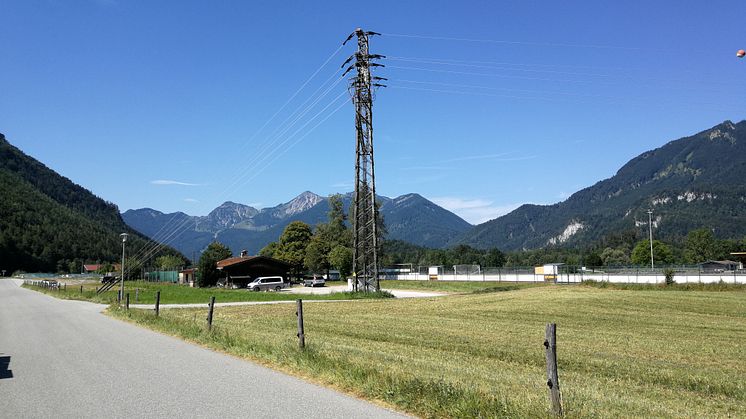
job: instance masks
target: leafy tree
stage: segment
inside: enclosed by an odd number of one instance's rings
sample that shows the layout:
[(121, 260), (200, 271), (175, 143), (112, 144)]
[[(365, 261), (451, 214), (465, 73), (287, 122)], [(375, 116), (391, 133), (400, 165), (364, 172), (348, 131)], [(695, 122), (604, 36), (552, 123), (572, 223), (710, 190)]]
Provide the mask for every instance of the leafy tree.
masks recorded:
[(277, 242), (270, 242), (270, 243), (260, 250), (259, 255), (261, 256), (273, 258), (277, 250), (278, 244)]
[(224, 245), (216, 241), (210, 244), (200, 257), (198, 266), (198, 270), (200, 274), (197, 279), (197, 283), (199, 287), (205, 287), (214, 286), (217, 282), (221, 275), (221, 272), (217, 270), (217, 262), (224, 259), (230, 258), (232, 254), (231, 250)]
[(711, 230), (703, 228), (701, 229), (693, 230), (689, 232), (685, 240), (684, 259), (689, 263), (700, 263), (705, 261), (718, 259), (720, 255), (720, 247)]
[(584, 259), (584, 263), (586, 267), (587, 266), (594, 267), (603, 265), (603, 261), (601, 257), (598, 252), (594, 251), (589, 252)]
[(333, 249), (338, 246), (350, 247), (352, 243), (351, 231), (347, 227), (343, 203), (340, 194), (329, 196), (329, 203), (328, 222), (317, 225), (310, 242), (306, 250), (305, 263), (306, 267), (312, 271), (317, 272), (328, 271), (331, 266), (329, 259), (330, 254)]
[(339, 194), (335, 194), (328, 197), (330, 211), (327, 213), (328, 219), (327, 224), (329, 228), (330, 238), (335, 241), (336, 244), (343, 244), (343, 241), (349, 238), (344, 236), (346, 231), (348, 230), (346, 225), (347, 217), (344, 211), (344, 206), (342, 200), (342, 196)]
[(624, 265), (631, 263), (629, 257), (624, 250), (617, 248), (612, 248), (608, 247), (604, 249), (600, 256), (605, 266)]
[(300, 221), (294, 221), (287, 225), (282, 234), (276, 249), (274, 253), (274, 257), (291, 265), (291, 275), (298, 277), (305, 271), (305, 260), (306, 250), (311, 240), (312, 232), (309, 225)]
[(168, 271), (177, 269), (184, 265), (184, 260), (178, 256), (172, 255), (163, 255), (156, 258), (155, 263), (158, 270)]
[(353, 254), (352, 250), (348, 247), (340, 245), (331, 250), (329, 257), (330, 265), (339, 270), (341, 279), (345, 279), (351, 274)]
[(504, 254), (497, 248), (493, 248), (488, 250), (483, 260), (482, 266), (487, 267), (501, 267), (505, 264), (506, 258)]
[(312, 237), (307, 247), (304, 262), (306, 267), (313, 272), (317, 272), (328, 271), (330, 267), (329, 258), (331, 243), (319, 234), (319, 229), (317, 226), (317, 232)]
[[(643, 265), (650, 264), (650, 244), (649, 240), (644, 240), (637, 243), (632, 252), (631, 262), (636, 265)], [(673, 254), (670, 246), (658, 240), (653, 240), (653, 255), (655, 263), (664, 264), (669, 264), (673, 262)]]

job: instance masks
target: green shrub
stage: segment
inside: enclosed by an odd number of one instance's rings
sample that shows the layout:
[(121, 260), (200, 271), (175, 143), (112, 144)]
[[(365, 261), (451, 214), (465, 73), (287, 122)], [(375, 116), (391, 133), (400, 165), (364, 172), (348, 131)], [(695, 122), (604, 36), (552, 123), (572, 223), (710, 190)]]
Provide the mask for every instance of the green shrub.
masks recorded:
[(664, 271), (665, 281), (665, 285), (668, 286), (676, 284), (675, 279), (674, 281), (675, 272), (674, 270), (670, 268), (666, 268)]

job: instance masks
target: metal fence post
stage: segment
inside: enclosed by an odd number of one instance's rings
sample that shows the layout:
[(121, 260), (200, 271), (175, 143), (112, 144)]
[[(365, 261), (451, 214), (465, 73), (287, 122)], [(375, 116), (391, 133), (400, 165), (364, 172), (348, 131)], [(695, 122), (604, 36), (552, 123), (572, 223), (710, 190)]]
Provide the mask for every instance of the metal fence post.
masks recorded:
[(128, 293), (126, 293), (126, 297), (125, 302), (126, 300), (125, 304), (126, 310), (129, 310), (130, 296), (130, 294)]
[(158, 291), (156, 292), (155, 309), (155, 316), (158, 317), (159, 315), (160, 296), (160, 291)]
[(546, 325), (545, 339), (544, 343), (547, 369), (547, 384), (552, 407), (552, 411), (554, 415), (559, 416), (563, 415), (561, 400), (561, 396), (558, 375), (556, 351), (556, 323), (551, 323)]
[(297, 335), (299, 339), (299, 345), (300, 349), (304, 349), (305, 345), (304, 325), (303, 320), (303, 315), (302, 300), (298, 298), (297, 303), (297, 311), (296, 311), (298, 327), (298, 331)]

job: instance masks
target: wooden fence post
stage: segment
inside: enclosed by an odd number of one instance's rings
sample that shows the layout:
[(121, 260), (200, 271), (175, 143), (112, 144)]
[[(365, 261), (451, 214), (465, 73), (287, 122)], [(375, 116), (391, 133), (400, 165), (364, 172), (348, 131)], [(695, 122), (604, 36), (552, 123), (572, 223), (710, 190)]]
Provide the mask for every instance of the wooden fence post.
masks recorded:
[(158, 317), (159, 315), (160, 296), (160, 291), (158, 291), (156, 292), (155, 309), (155, 316)]
[(80, 294), (83, 294), (83, 285), (80, 285)]
[(559, 387), (556, 350), (556, 323), (551, 323), (546, 326), (545, 340), (544, 343), (545, 348), (547, 371), (547, 384), (552, 407), (552, 411), (554, 415), (559, 416), (563, 415), (561, 400), (560, 385)]
[(212, 326), (213, 318), (214, 305), (215, 301), (215, 297), (213, 296), (212, 296), (209, 304), (209, 308), (207, 320), (208, 324), (208, 331), (210, 331)]
[(297, 335), (299, 339), (299, 345), (300, 349), (304, 349), (305, 345), (304, 325), (303, 320), (303, 315), (302, 300), (298, 298), (297, 303), (297, 309), (296, 313), (297, 317), (298, 331)]

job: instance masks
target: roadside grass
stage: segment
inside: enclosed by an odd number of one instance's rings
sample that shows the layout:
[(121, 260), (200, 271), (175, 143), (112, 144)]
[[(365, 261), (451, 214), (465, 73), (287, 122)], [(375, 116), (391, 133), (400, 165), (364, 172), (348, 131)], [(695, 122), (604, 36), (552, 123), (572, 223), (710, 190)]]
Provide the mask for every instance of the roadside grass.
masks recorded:
[[(287, 292), (253, 292), (246, 289), (194, 288), (175, 284), (139, 281), (126, 281), (125, 286), (125, 293), (130, 293), (130, 304), (154, 304), (157, 290), (161, 292), (160, 304), (173, 304), (208, 303), (212, 296), (216, 296), (216, 302), (249, 302), (288, 301), (300, 298), (307, 300), (332, 300), (390, 298), (394, 296), (388, 293), (363, 293), (341, 292), (321, 295), (303, 294), (295, 294)], [(109, 304), (116, 301), (119, 287), (116, 287), (102, 294), (96, 294), (96, 289), (101, 285), (93, 283), (83, 285), (83, 294), (80, 293), (80, 285), (67, 287), (67, 290), (55, 290), (29, 285), (23, 285), (24, 287), (45, 293), (58, 298), (88, 301), (105, 304)]]
[(544, 286), (547, 285), (542, 282), (530, 283), (487, 281), (430, 281), (408, 280), (380, 280), (380, 287), (384, 289), (418, 290), (437, 291), (452, 293), (466, 293), (479, 292), (506, 291)]
[(549, 417), (543, 341), (546, 322), (557, 322), (560, 383), (566, 417), (746, 417), (746, 363), (741, 359), (746, 351), (746, 302), (741, 292), (657, 291), (606, 290), (587, 287), (546, 286), (496, 293), (458, 295), (428, 299), (381, 300), (304, 305), (306, 351), (297, 348), (295, 305), (276, 305), (216, 308), (212, 333), (205, 330), (206, 309), (164, 310), (157, 319), (150, 311), (110, 309), (112, 315), (225, 352), (241, 356), (422, 417)]

